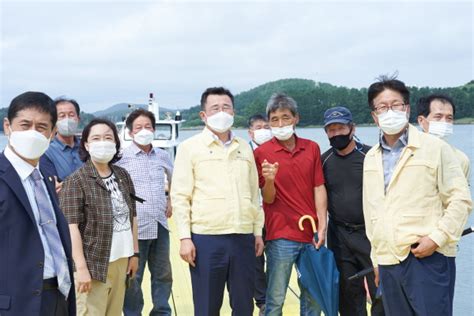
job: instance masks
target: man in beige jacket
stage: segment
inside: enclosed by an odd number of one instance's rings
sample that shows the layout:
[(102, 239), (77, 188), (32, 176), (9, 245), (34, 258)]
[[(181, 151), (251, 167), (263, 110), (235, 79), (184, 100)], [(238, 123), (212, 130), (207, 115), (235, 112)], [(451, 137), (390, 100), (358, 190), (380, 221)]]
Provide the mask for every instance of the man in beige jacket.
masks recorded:
[[(453, 125), (455, 114), (455, 106), (453, 101), (449, 96), (441, 94), (432, 94), (425, 97), (420, 98), (417, 103), (417, 119), (418, 123), (424, 132), (434, 135), (448, 142), (449, 144), (449, 138), (453, 133)], [(468, 156), (462, 151), (451, 145), (452, 148), (459, 162), (468, 182), (470, 177), (470, 162)]]
[(259, 205), (258, 176), (252, 150), (245, 140), (234, 135), (231, 130), (234, 120), (234, 97), (230, 91), (222, 87), (213, 87), (205, 90), (201, 97), (201, 109), (200, 116), (206, 126), (200, 133), (186, 140), (179, 145), (176, 156), (171, 189), (171, 198), (180, 244), (180, 257), (189, 264), (193, 292), (194, 316), (208, 316), (219, 315), (222, 304), (226, 284), (233, 315), (246, 316), (253, 316), (253, 301), (255, 270), (255, 257), (261, 255), (263, 251), (262, 231), (264, 217)]
[(467, 183), (458, 161), (450, 145), (436, 137), (421, 132), (407, 122), (410, 111), (408, 90), (404, 83), (393, 78), (384, 77), (370, 86), (368, 92), (368, 101), (375, 122), (381, 130), (380, 141), (367, 153), (364, 163), (363, 188), (363, 203), (366, 232), (372, 246), (371, 258), (383, 289), (384, 309), (388, 315), (452, 315), (455, 274), (455, 264), (456, 246), (471, 209), (472, 203)]

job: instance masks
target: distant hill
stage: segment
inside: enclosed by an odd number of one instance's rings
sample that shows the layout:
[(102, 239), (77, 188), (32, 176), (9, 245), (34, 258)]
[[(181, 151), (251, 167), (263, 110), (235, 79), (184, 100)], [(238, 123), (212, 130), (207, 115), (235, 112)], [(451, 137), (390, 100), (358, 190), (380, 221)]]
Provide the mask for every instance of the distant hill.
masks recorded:
[[(81, 111), (80, 115), (81, 117), (81, 121), (79, 127), (81, 129), (91, 121), (94, 117), (92, 114), (86, 113)], [(7, 117), (8, 109), (9, 108), (0, 108), (0, 119), (3, 123), (3, 118), (6, 117)], [(0, 124), (0, 132), (4, 131), (3, 130), (3, 124), (4, 123)]]
[[(300, 115), (300, 126), (322, 125), (324, 111), (332, 106), (343, 105), (350, 109), (357, 124), (373, 123), (367, 101), (367, 88), (356, 89), (338, 86), (306, 79), (283, 79), (266, 83), (236, 95), (234, 104), (236, 112), (234, 127), (247, 127), (247, 118), (256, 113), (265, 114), (266, 103), (272, 94), (276, 92), (285, 92), (297, 101)], [(444, 93), (453, 98), (456, 106), (456, 119), (462, 122), (470, 122), (469, 118), (474, 118), (474, 79), (464, 85), (457, 87), (438, 88), (434, 87), (409, 87), (411, 94), (411, 122), (415, 121), (416, 115), (416, 102), (420, 97), (433, 93)], [(120, 121), (130, 110), (127, 103), (120, 103), (111, 106), (107, 109), (95, 112), (91, 114), (81, 113), (82, 120), (81, 125), (87, 124), (94, 117), (105, 117), (115, 122)], [(182, 127), (194, 127), (204, 125), (199, 117), (200, 106), (196, 105), (186, 110), (181, 111), (182, 116), (186, 121)], [(160, 107), (161, 119), (167, 111), (175, 114), (175, 110)], [(1, 108), (0, 113), (0, 120), (7, 115), (7, 108)], [(147, 108), (147, 104), (137, 104), (134, 106)], [(0, 123), (0, 132), (3, 127)]]
[[(114, 122), (122, 121), (125, 116), (133, 110), (129, 107), (129, 103), (118, 103), (107, 108), (103, 110), (97, 111), (91, 114), (97, 117), (105, 117), (109, 119)], [(167, 109), (167, 108), (160, 107), (160, 117), (163, 118), (166, 112), (170, 112), (174, 114), (176, 110)], [(148, 104), (132, 104), (136, 108), (143, 108), (148, 109)]]
[[(285, 92), (296, 100), (300, 116), (300, 126), (322, 125), (324, 111), (332, 106), (343, 105), (350, 109), (357, 124), (373, 123), (367, 101), (367, 88), (357, 89), (338, 86), (306, 79), (284, 79), (276, 81), (269, 82), (236, 95), (234, 103), (236, 112), (234, 127), (247, 127), (247, 118), (256, 113), (265, 114), (266, 104), (271, 95), (276, 92)], [(452, 97), (456, 106), (456, 120), (468, 117), (474, 117), (473, 109), (474, 105), (474, 80), (465, 85), (458, 87), (439, 88), (423, 87), (409, 87), (411, 94), (411, 122), (416, 119), (416, 102), (420, 97), (433, 93), (445, 93)], [(192, 127), (203, 125), (199, 116), (200, 106), (195, 106), (187, 110), (182, 111), (182, 116), (186, 121), (182, 127)]]

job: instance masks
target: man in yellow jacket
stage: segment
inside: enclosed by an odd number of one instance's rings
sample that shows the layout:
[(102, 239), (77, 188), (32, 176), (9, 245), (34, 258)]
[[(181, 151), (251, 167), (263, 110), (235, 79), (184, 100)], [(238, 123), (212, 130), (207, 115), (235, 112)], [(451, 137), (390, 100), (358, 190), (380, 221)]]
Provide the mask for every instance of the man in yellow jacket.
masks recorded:
[(222, 87), (207, 88), (201, 96), (201, 109), (200, 116), (206, 126), (202, 132), (186, 140), (178, 146), (171, 188), (171, 200), (180, 242), (180, 257), (189, 264), (193, 292), (194, 316), (219, 315), (223, 299), (225, 285), (228, 289), (233, 315), (246, 316), (253, 316), (253, 302), (255, 271), (255, 257), (261, 255), (263, 251), (262, 231), (264, 218), (259, 203), (258, 176), (253, 153), (248, 143), (243, 139), (234, 135), (231, 130), (234, 120), (234, 97), (230, 91)]
[(372, 84), (368, 91), (368, 101), (375, 122), (381, 130), (380, 141), (367, 154), (364, 162), (363, 185), (363, 203), (366, 232), (372, 246), (371, 258), (383, 288), (384, 308), (388, 315), (452, 315), (455, 274), (455, 263), (456, 247), (472, 206), (468, 185), (455, 154), (448, 144), (436, 137), (421, 132), (407, 122), (410, 113), (409, 92), (404, 83), (393, 78), (381, 77), (379, 81)]
[[(418, 123), (424, 132), (434, 135), (448, 142), (450, 137), (453, 133), (453, 125), (455, 113), (455, 106), (453, 101), (449, 96), (441, 94), (432, 94), (428, 96), (420, 98), (417, 103), (417, 119)], [(470, 175), (470, 162), (468, 156), (462, 151), (451, 145), (452, 148), (459, 162), (467, 180), (469, 183)]]

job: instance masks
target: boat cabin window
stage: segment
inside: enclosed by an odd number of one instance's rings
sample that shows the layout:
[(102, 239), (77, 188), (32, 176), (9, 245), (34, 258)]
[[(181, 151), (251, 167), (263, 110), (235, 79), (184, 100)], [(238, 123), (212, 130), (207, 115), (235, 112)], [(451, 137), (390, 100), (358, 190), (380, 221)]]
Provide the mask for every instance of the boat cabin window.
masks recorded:
[(171, 140), (172, 138), (172, 125), (170, 124), (156, 124), (155, 127), (155, 140)]

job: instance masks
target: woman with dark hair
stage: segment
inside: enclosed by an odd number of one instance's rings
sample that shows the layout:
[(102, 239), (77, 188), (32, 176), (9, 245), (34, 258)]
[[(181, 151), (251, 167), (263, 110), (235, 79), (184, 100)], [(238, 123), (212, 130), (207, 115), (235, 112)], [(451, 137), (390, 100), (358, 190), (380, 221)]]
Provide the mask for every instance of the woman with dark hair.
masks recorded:
[(110, 121), (102, 119), (94, 119), (84, 128), (80, 145), (80, 156), (85, 164), (66, 179), (60, 192), (60, 205), (69, 223), (73, 248), (73, 258), (75, 265), (75, 274), (78, 315), (121, 315), (127, 278), (133, 278), (138, 266), (138, 248), (135, 198), (132, 180), (126, 170), (112, 164), (120, 159), (120, 143), (115, 125)]

